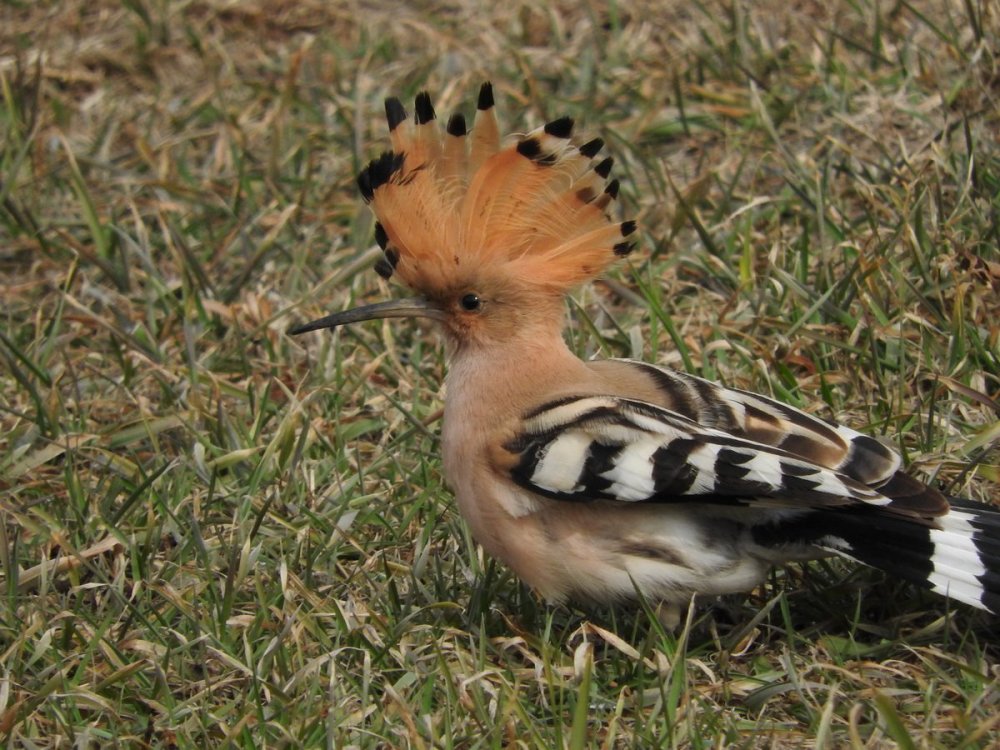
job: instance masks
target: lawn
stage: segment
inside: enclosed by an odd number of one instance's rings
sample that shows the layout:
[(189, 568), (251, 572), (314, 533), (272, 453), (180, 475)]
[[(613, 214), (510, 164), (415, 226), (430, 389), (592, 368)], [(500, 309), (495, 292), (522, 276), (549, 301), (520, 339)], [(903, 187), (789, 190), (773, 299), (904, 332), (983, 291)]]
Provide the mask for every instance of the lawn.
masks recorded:
[(0, 745), (10, 748), (402, 747), (973, 748), (1000, 745), (999, 621), (852, 564), (830, 561), (778, 570), (757, 591), (697, 607), (679, 633), (665, 632), (648, 608), (595, 610), (548, 606), (474, 545), (443, 482), (438, 454), (445, 354), (431, 325), (395, 320), (291, 339), (288, 326), (333, 310), (405, 292), (374, 274), (373, 220), (353, 184), (359, 168), (386, 147), (383, 98), (431, 90), (439, 113), (472, 112), (480, 82), (492, 79), (505, 131), (525, 131), (564, 113), (607, 142), (622, 183), (622, 215), (640, 221), (640, 248), (603, 280), (580, 290), (568, 305), (568, 339), (581, 356), (636, 356), (772, 396), (878, 436), (901, 449), (911, 473), (956, 495), (1000, 503), (1000, 14), (996, 3), (862, 0), (727, 2), (441, 2), (150, 0), (0, 3)]

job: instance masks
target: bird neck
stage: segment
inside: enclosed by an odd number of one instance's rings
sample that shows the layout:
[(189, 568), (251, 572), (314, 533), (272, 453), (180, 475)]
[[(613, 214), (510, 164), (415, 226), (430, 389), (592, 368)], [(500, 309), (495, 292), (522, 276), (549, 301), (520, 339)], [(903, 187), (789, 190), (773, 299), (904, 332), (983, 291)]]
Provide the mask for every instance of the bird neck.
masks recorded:
[(514, 336), (486, 347), (458, 347), (452, 354), (446, 379), (447, 392), (445, 420), (477, 421), (484, 426), (501, 422), (530, 408), (539, 396), (586, 377), (586, 368), (583, 362), (570, 351), (561, 334), (561, 319), (548, 323), (537, 323), (520, 329)]

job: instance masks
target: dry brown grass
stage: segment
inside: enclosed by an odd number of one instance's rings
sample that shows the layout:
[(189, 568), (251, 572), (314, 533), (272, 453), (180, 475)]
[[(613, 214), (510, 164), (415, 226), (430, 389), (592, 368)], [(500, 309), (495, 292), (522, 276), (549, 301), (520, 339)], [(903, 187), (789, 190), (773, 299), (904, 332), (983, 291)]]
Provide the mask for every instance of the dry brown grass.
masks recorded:
[(700, 615), (684, 638), (663, 633), (646, 613), (548, 610), (475, 548), (441, 482), (436, 440), (443, 360), (433, 333), (412, 325), (381, 326), (298, 343), (283, 333), (292, 320), (392, 292), (370, 272), (371, 222), (356, 197), (352, 176), (383, 144), (382, 97), (430, 88), (441, 112), (465, 107), (482, 79), (494, 80), (507, 127), (521, 130), (565, 112), (607, 139), (618, 160), (626, 208), (641, 219), (646, 245), (630, 267), (579, 295), (570, 336), (580, 352), (646, 357), (780, 397), (896, 441), (917, 473), (959, 494), (996, 500), (1000, 427), (1000, 127), (997, 8), (989, 3), (759, 2), (510, 3), (174, 2), (9, 3), (0, 6), (0, 257), (3, 303), (0, 421), (0, 735), (8, 747), (413, 746), (986, 747), (1000, 743), (996, 621), (839, 563), (784, 571), (752, 595)]

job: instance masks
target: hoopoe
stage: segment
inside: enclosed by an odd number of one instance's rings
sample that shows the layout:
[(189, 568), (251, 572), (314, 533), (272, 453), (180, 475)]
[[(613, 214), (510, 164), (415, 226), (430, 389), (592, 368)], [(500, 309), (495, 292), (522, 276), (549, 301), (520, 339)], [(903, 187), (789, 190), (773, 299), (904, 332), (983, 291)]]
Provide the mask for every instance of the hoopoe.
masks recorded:
[(609, 176), (613, 159), (600, 157), (601, 138), (573, 145), (573, 119), (561, 117), (503, 147), (496, 119), (492, 86), (483, 84), (471, 133), (460, 113), (451, 117), (441, 138), (429, 94), (417, 95), (413, 123), (396, 97), (384, 104), (392, 147), (361, 171), (357, 185), (376, 218), (375, 237), (385, 254), (374, 268), (384, 278), (394, 275), (421, 296), (359, 307), (292, 328), (292, 335), (377, 318), (421, 316), (439, 322), (450, 350), (442, 438), (444, 473), (475, 539), (545, 598), (556, 603), (571, 598), (607, 603), (643, 596), (676, 615), (695, 595), (718, 595), (752, 589), (774, 564), (840, 554), (978, 608), (1000, 614), (1000, 510), (966, 500), (953, 500), (901, 472), (901, 458), (884, 444), (846, 427), (828, 423), (778, 401), (643, 362), (630, 360), (580, 361), (562, 340), (564, 295), (633, 250), (636, 223), (611, 217), (620, 184)]

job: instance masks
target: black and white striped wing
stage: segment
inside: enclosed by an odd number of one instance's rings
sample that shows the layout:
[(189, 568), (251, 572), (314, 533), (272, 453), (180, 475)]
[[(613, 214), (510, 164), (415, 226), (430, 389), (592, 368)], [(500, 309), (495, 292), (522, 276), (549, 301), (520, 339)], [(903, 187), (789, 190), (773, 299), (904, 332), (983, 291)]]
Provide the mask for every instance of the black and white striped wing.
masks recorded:
[(652, 381), (661, 395), (661, 400), (655, 402), (704, 426), (719, 429), (755, 442), (775, 447), (815, 464), (832, 469), (871, 487), (881, 487), (892, 479), (901, 468), (901, 457), (889, 447), (870, 437), (845, 426), (831, 423), (784, 403), (747, 391), (726, 387), (693, 375), (635, 360), (615, 360), (613, 365), (641, 372)]
[(527, 414), (520, 433), (504, 447), (518, 458), (509, 473), (513, 480), (529, 490), (555, 499), (583, 501), (605, 499), (627, 502), (731, 502), (765, 504), (774, 507), (832, 507), (855, 504), (886, 506), (893, 501), (878, 491), (838, 471), (818, 465), (782, 449), (767, 445), (699, 424), (675, 412), (645, 402), (607, 395), (564, 398), (547, 404)]

